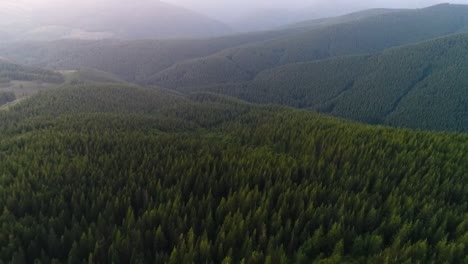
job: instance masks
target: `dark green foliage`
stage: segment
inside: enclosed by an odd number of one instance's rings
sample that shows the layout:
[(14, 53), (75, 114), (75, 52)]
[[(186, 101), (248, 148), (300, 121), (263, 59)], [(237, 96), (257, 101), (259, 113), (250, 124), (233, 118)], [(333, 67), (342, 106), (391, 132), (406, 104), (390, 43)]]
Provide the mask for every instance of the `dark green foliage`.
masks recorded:
[(0, 260), (7, 262), (60, 262), (79, 263), (86, 261), (97, 263), (238, 263), (306, 263), (316, 262), (386, 263), (462, 263), (468, 261), (467, 187), (468, 183), (468, 139), (466, 135), (429, 133), (359, 125), (288, 108), (256, 106), (211, 94), (197, 94), (187, 97), (174, 93), (121, 86), (116, 88), (98, 86), (73, 88), (45, 92), (0, 114), (0, 203), (3, 207), (0, 216)]
[(393, 126), (435, 130), (458, 131), (468, 131), (468, 77), (466, 73), (468, 69), (468, 34), (462, 34), (414, 45), (390, 49), (380, 54), (364, 56), (352, 56), (322, 61), (287, 65), (260, 73), (254, 81), (203, 87), (179, 87), (178, 90), (187, 92), (194, 91), (209, 91), (233, 96), (256, 103), (276, 103), (328, 113), (337, 116), (374, 124), (388, 124)]
[(380, 51), (390, 47), (427, 40), (455, 33), (466, 31), (468, 27), (468, 6), (444, 4), (423, 9), (402, 11), (383, 14), (320, 27), (313, 26), (309, 31), (303, 32), (262, 43), (235, 48), (202, 58), (177, 64), (149, 79), (147, 83), (160, 85), (166, 87), (194, 86), (250, 80), (254, 78), (261, 71), (285, 64), (310, 61), (355, 54), (366, 54)]

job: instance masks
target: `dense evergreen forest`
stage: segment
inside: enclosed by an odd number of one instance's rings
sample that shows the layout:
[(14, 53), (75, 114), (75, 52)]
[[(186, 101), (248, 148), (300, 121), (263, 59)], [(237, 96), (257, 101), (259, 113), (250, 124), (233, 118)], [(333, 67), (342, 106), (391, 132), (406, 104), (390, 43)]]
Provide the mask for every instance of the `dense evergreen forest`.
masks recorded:
[(450, 131), (468, 131), (468, 81), (466, 73), (468, 66), (468, 56), (466, 52), (468, 45), (468, 34), (461, 34), (418, 44), (390, 49), (378, 54), (359, 56), (351, 56), (315, 62), (291, 64), (263, 72), (256, 76), (255, 81), (197, 87), (191, 86), (191, 82), (183, 83), (178, 82), (166, 85), (180, 91), (188, 92), (199, 91), (221, 93), (257, 103), (273, 103), (308, 109), (373, 124), (385, 124), (400, 127)]
[(459, 134), (422, 132), (363, 125), (322, 116), (310, 112), (275, 106), (259, 106), (209, 93), (197, 93), (187, 96), (168, 91), (122, 86), (87, 86), (56, 89), (41, 93), (5, 111), (0, 111), (0, 203), (3, 207), (0, 217), (0, 263), (80, 263), (84, 262), (99, 263), (312, 263), (463, 263), (468, 261), (468, 189), (468, 136)]

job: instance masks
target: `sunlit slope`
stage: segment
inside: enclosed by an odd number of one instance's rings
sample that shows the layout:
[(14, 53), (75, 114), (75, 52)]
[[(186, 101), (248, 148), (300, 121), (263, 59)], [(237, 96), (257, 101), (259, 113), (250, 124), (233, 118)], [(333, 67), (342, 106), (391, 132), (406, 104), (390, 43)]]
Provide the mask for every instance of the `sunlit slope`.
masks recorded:
[(250, 105), (231, 99), (208, 94), (198, 94), (187, 97), (169, 92), (111, 85), (107, 86), (75, 87), (42, 93), (0, 114), (0, 203), (3, 207), (0, 217), (0, 259), (10, 262), (80, 262), (84, 260), (99, 263), (117, 262), (200, 263), (241, 262), (308, 263), (320, 260), (334, 262), (384, 262), (389, 259), (399, 262), (436, 262), (463, 263), (466, 259), (466, 217), (468, 138), (464, 135), (416, 132), (355, 124), (293, 109)]
[(467, 30), (468, 21), (468, 6), (444, 4), (417, 10), (408, 10), (373, 16), (348, 22), (318, 28), (314, 27), (309, 31), (259, 44), (246, 47), (229, 49), (210, 56), (177, 64), (149, 79), (147, 83), (171, 87), (202, 85), (250, 80), (254, 78), (261, 71), (289, 63), (293, 63), (317, 60), (354, 54), (366, 54), (381, 51), (386, 48), (427, 40)]
[(458, 131), (468, 131), (468, 79), (467, 75), (468, 69), (468, 35), (464, 34), (422, 43), (391, 49), (379, 54), (363, 56), (353, 56), (314, 62), (291, 64), (262, 72), (253, 81), (234, 84), (179, 88), (182, 91), (209, 91), (237, 97), (253, 102), (282, 104), (307, 109), (374, 124), (384, 124), (422, 129)]

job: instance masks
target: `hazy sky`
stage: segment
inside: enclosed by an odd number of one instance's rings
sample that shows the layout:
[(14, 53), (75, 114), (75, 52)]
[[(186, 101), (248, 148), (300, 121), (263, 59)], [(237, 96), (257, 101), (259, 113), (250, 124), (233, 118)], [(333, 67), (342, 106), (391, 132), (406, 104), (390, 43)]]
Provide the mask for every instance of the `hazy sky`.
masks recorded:
[[(168, 2), (194, 9), (221, 8), (240, 8), (244, 9), (267, 8), (294, 8), (307, 7), (326, 4), (328, 6), (339, 5), (354, 6), (363, 6), (374, 7), (378, 6), (383, 7), (418, 7), (427, 6), (442, 2), (449, 2), (442, 0), (163, 0), (163, 2)], [(82, 0), (78, 1), (74, 0), (0, 0), (0, 3), (21, 3), (33, 6), (38, 6), (51, 3), (59, 3), (100, 2), (117, 3), (123, 1), (131, 2), (140, 1), (158, 1), (156, 0)], [(451, 3), (464, 3), (468, 4), (468, 0), (452, 0)]]
[[(162, 0), (165, 2), (176, 4), (203, 13), (207, 14), (219, 19), (225, 16), (232, 16), (236, 14), (247, 13), (251, 10), (269, 8), (289, 8), (293, 9), (304, 8), (314, 8), (319, 9), (323, 6), (329, 10), (336, 8), (337, 12), (350, 11), (361, 9), (380, 7), (407, 8), (423, 7), (443, 2), (445, 0)], [(20, 9), (33, 9), (37, 7), (57, 8), (58, 7), (65, 8), (70, 5), (74, 5), (96, 3), (118, 4), (120, 2), (133, 3), (136, 1), (158, 1), (156, 0), (61, 0), (0, 0), (0, 15), (7, 13), (13, 14)], [(468, 0), (452, 0), (451, 3), (463, 3), (468, 4)]]

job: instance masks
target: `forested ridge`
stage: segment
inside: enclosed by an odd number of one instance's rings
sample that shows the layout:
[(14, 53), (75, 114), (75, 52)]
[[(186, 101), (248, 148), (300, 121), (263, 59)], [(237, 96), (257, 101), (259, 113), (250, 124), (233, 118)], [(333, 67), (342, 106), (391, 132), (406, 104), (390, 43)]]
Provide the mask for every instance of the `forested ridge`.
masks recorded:
[(8, 82), (13, 80), (24, 81), (41, 81), (51, 83), (59, 83), (63, 82), (63, 77), (61, 74), (57, 73), (51, 71), (38, 68), (20, 65), (15, 63), (0, 59), (0, 83)]
[(27, 263), (35, 262), (155, 263), (311, 263), (464, 263), (468, 254), (467, 190), (468, 182), (468, 137), (462, 134), (419, 132), (358, 124), (284, 107), (255, 105), (213, 94), (198, 93), (187, 96), (168, 91), (113, 85), (109, 86), (79, 86), (57, 89), (41, 93), (0, 114), (0, 203), (3, 207), (0, 219), (0, 262)]
[(184, 92), (202, 91), (218, 93), (236, 97), (255, 103), (273, 103), (308, 109), (358, 121), (374, 124), (385, 124), (400, 127), (406, 127), (422, 129), (467, 132), (468, 128), (468, 97), (467, 60), (468, 34), (460, 34), (417, 44), (393, 48), (374, 55), (350, 56), (314, 62), (290, 64), (261, 72), (253, 81), (205, 86), (192, 86), (190, 82), (182, 84), (169, 85), (175, 89)]
[(406, 10), (366, 17), (341, 23), (327, 25), (320, 27), (313, 26), (307, 31), (269, 41), (226, 50), (204, 57), (177, 63), (147, 79), (144, 83), (161, 85), (167, 87), (174, 87), (183, 86), (188, 84), (196, 86), (252, 80), (259, 72), (286, 64), (320, 60), (358, 54), (368, 54), (382, 51), (388, 48), (419, 42), (466, 31), (468, 27), (468, 5), (459, 5), (443, 4), (421, 9), (411, 10)]
[(1, 107), (18, 99), (27, 95), (35, 93), (42, 89), (45, 89), (44, 86), (55, 86), (64, 82), (64, 78), (60, 73), (33, 67), (21, 65), (0, 58), (0, 107)]
[(361, 19), (365, 19), (369, 17), (377, 16), (382, 15), (399, 12), (405, 11), (409, 11), (409, 9), (374, 8), (372, 9), (364, 10), (351, 13), (336, 17), (332, 17), (319, 19), (315, 19), (303, 21), (287, 26), (289, 28), (307, 28), (325, 26), (337, 24), (345, 23)]
[(0, 55), (10, 58), (23, 64), (59, 70), (74, 70), (80, 68), (92, 68), (114, 74), (127, 81), (140, 82), (169, 67), (176, 63), (212, 54), (222, 50), (251, 43), (260, 42), (292, 34), (302, 30), (295, 29), (241, 34), (229, 36), (204, 39), (178, 39), (156, 40), (101, 40), (97, 41), (75, 40), (65, 40), (46, 42), (19, 42), (14, 45), (0, 45)]
[[(133, 41), (117, 40), (87, 41), (67, 40), (48, 42), (24, 42), (0, 46), (0, 55), (22, 63), (47, 69), (77, 71), (66, 76), (69, 83), (78, 84), (85, 80), (92, 82), (135, 83), (140, 85), (164, 87), (183, 92), (209, 92), (225, 94), (255, 103), (282, 104), (373, 124), (379, 124), (418, 129), (461, 132), (468, 132), (467, 93), (466, 66), (467, 31), (468, 5), (442, 4), (426, 8), (411, 10), (369, 10), (334, 18), (329, 18), (275, 31), (253, 33), (205, 39), (138, 40)], [(1, 94), (2, 101), (11, 100), (11, 90)]]
[(0, 56), (8, 57), (23, 64), (59, 70), (68, 70), (80, 68), (93, 68), (114, 74), (125, 80), (141, 84), (162, 85), (189, 82), (197, 85), (250, 80), (261, 71), (286, 64), (309, 61), (355, 54), (367, 54), (381, 51), (388, 48), (467, 31), (468, 6), (444, 4), (426, 8), (413, 10), (397, 10), (385, 12), (368, 11), (341, 17), (324, 19), (320, 24), (313, 23), (303, 26), (265, 32), (257, 32), (221, 37), (201, 39), (137, 40), (133, 41), (113, 40), (91, 41), (67, 40), (47, 42), (20, 42), (13, 45), (0, 45)]

